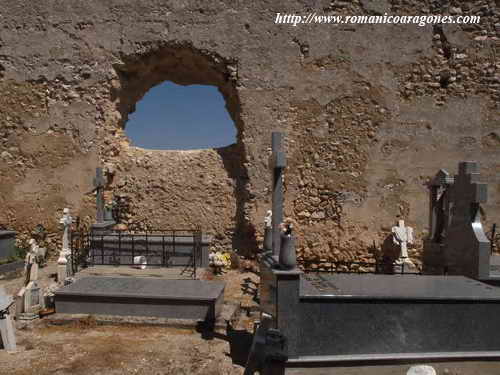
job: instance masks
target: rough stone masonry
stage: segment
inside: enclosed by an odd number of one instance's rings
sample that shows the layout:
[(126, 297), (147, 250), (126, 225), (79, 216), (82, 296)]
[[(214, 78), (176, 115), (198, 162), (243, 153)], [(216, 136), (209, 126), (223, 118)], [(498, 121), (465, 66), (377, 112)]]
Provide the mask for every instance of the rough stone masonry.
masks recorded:
[[(459, 1), (408, 0), (300, 1), (152, 1), (48, 0), (43, 2), (0, 0), (0, 208), (0, 223), (24, 233), (39, 223), (53, 231), (64, 206), (82, 218), (94, 216), (92, 178), (96, 167), (102, 165), (106, 170), (108, 196), (113, 193), (129, 197), (130, 208), (126, 218), (129, 226), (159, 228), (200, 226), (215, 235), (216, 244), (250, 252), (262, 238), (262, 219), (270, 206), (270, 175), (267, 164), (272, 131), (285, 131), (288, 162), (285, 181), (285, 215), (296, 220), (299, 255), (347, 259), (366, 257), (372, 242), (381, 243), (399, 217), (415, 228), (418, 242), (425, 235), (428, 209), (426, 181), (442, 167), (452, 172), (460, 160), (476, 160), (492, 194), (482, 213), (487, 224), (500, 220), (499, 38), (500, 20), (498, 7), (493, 0)], [(151, 87), (166, 80), (181, 84), (215, 84), (226, 98), (227, 109), (238, 128), (237, 143), (226, 148), (184, 151), (156, 151), (132, 147), (123, 130), (135, 105)], [(305, 13), (313, 11), (333, 15), (397, 14), (402, 15), (446, 14), (481, 15), (480, 25), (298, 25), (274, 24), (276, 12)]]

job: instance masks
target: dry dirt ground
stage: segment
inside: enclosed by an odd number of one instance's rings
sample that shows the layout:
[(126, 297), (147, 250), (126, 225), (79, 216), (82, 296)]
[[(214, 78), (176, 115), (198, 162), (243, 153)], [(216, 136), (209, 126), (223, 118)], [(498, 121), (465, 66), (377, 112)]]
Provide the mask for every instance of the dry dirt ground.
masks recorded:
[[(245, 315), (245, 309), (254, 310), (256, 305), (254, 299), (258, 278), (255, 273), (231, 270), (218, 277), (206, 273), (203, 277), (226, 280), (225, 300), (231, 303), (239, 303), (243, 308), (238, 324), (226, 329), (217, 329), (214, 335), (209, 336), (195, 328), (179, 328), (160, 326), (119, 325), (99, 325), (91, 318), (74, 322), (63, 326), (50, 325), (47, 319), (40, 319), (31, 323), (16, 322), (18, 350), (15, 354), (0, 350), (0, 375), (95, 375), (142, 374), (153, 375), (178, 374), (207, 375), (242, 374), (253, 332), (253, 318)], [(406, 375), (411, 364), (396, 365), (356, 366), (316, 369), (311, 368), (287, 369), (287, 375)], [(438, 375), (500, 375), (500, 361), (479, 362), (464, 362), (432, 363)], [(22, 277), (0, 280), (0, 284), (12, 295), (22, 284)], [(40, 270), (41, 285), (48, 285), (55, 270), (54, 263)]]
[[(145, 326), (129, 325), (123, 326), (97, 325), (94, 319), (89, 319), (62, 326), (49, 325), (45, 318), (30, 323), (16, 322), (18, 349), (16, 353), (9, 353), (0, 349), (0, 375), (22, 375), (111, 374), (205, 374), (242, 374), (244, 369), (245, 351), (251, 342), (252, 321), (244, 315), (238, 327), (217, 331), (213, 337), (207, 337), (195, 328), (178, 328), (159, 326)], [(245, 306), (252, 304), (252, 284), (248, 280), (259, 280), (254, 273), (231, 270), (215, 279), (224, 279), (227, 283), (225, 297), (227, 301), (240, 302)], [(4, 286), (11, 295), (22, 285), (22, 277), (0, 280), (0, 286)], [(47, 286), (50, 282), (50, 276), (55, 270), (55, 265), (51, 264), (40, 272), (41, 283)]]

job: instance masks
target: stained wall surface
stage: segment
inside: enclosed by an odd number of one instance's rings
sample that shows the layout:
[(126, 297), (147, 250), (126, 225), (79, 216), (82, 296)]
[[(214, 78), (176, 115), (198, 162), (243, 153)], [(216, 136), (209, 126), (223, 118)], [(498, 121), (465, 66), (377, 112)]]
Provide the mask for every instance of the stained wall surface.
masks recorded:
[[(500, 221), (499, 12), (494, 1), (445, 1), (359, 0), (350, 2), (330, 1), (103, 1), (49, 0), (41, 2), (1, 0), (0, 57), (0, 223), (25, 233), (39, 223), (54, 231), (62, 208), (66, 206), (88, 221), (93, 214), (92, 178), (96, 165), (104, 165), (108, 175), (107, 198), (113, 193), (127, 196), (131, 202), (126, 222), (133, 227), (180, 228), (198, 225), (215, 236), (218, 245), (251, 252), (261, 238), (265, 211), (270, 208), (270, 174), (267, 166), (271, 132), (278, 129), (287, 133), (286, 215), (296, 220), (301, 255), (342, 259), (366, 259), (374, 241), (378, 248), (399, 216), (415, 227), (419, 240), (426, 234), (428, 217), (427, 182), (441, 167), (455, 174), (459, 160), (477, 160), (491, 195), (483, 213), (487, 225)], [(151, 87), (167, 79), (179, 84), (208, 84), (217, 86), (226, 98), (227, 108), (238, 129), (238, 143), (218, 150), (165, 151), (147, 150), (131, 147), (123, 129), (134, 106)], [(331, 25), (321, 24), (293, 25), (275, 24), (277, 12), (303, 14), (314, 12), (327, 15), (428, 14), (481, 15), (480, 25)]]

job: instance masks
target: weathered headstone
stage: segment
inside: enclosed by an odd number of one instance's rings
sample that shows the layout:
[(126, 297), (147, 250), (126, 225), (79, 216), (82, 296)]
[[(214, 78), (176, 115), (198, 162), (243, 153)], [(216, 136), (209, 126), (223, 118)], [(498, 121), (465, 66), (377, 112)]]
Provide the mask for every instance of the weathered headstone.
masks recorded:
[(280, 225), (283, 221), (283, 180), (284, 170), (286, 166), (286, 156), (283, 150), (283, 133), (279, 132), (272, 132), (272, 153), (270, 161), (270, 167), (273, 172), (272, 206), (272, 241), (273, 255), (278, 256), (280, 249), (280, 242), (281, 236), (280, 229)]
[(62, 250), (60, 251), (60, 255), (58, 261), (58, 283), (63, 284), (65, 279), (71, 276), (71, 262), (70, 233), (71, 224), (74, 222), (71, 216), (68, 208), (64, 208), (63, 212), (63, 216), (59, 222), (64, 226), (63, 233)]
[(3, 348), (8, 351), (16, 351), (16, 342), (13, 324), (9, 313), (9, 308), (12, 303), (12, 297), (6, 295), (4, 288), (0, 286), (0, 349)]
[(104, 223), (104, 213), (105, 209), (104, 194), (105, 181), (102, 168), (98, 167), (96, 170), (96, 176), (93, 181), (94, 186), (96, 193), (96, 206), (97, 210), (96, 219), (97, 223)]
[(462, 275), (477, 279), (484, 279), (489, 277), (490, 267), (490, 243), (485, 234), (480, 219), (480, 204), (487, 202), (487, 185), (479, 182), (478, 165), (474, 162), (460, 162), (458, 173), (450, 190), (452, 207), (452, 218), (444, 241), (445, 263), (449, 274), (456, 275)]
[(264, 224), (265, 228), (264, 235), (264, 240), (263, 247), (264, 251), (268, 251), (272, 250), (272, 211), (268, 210), (264, 219)]
[(43, 309), (43, 299), (42, 290), (39, 285), (37, 281), (32, 281), (25, 287), (24, 296), (24, 310), (21, 315), (21, 319), (32, 319), (38, 317), (39, 310)]

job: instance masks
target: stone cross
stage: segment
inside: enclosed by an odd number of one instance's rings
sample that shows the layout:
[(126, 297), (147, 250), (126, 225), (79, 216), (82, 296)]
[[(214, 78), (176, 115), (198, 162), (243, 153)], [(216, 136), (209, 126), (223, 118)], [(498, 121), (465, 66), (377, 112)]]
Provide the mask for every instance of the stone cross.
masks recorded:
[(400, 246), (400, 261), (408, 258), (407, 244), (413, 244), (413, 228), (404, 226), (404, 220), (399, 220), (397, 226), (392, 227), (393, 241), (396, 245)]
[(490, 243), (484, 232), (480, 219), (480, 213), (479, 208), (481, 203), (487, 203), (487, 185), (479, 182), (478, 166), (476, 162), (460, 162), (458, 173), (455, 177), (454, 183), (451, 189), (452, 215), (450, 226), (445, 241), (445, 261), (449, 273), (461, 275), (477, 279), (489, 278), (490, 258)]
[(286, 156), (283, 150), (283, 132), (272, 132), (272, 153), (270, 161), (270, 167), (273, 171), (272, 207), (272, 241), (273, 255), (279, 255), (281, 238), (280, 237), (280, 225), (283, 221), (283, 180), (284, 170), (286, 166)]
[(104, 193), (105, 181), (102, 168), (98, 167), (96, 170), (96, 176), (93, 181), (94, 187), (96, 191), (96, 203), (97, 211), (96, 220), (98, 224), (104, 222), (104, 211), (105, 207), (104, 198)]

